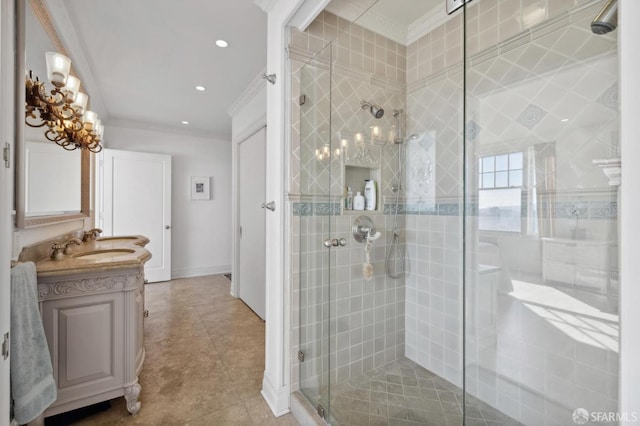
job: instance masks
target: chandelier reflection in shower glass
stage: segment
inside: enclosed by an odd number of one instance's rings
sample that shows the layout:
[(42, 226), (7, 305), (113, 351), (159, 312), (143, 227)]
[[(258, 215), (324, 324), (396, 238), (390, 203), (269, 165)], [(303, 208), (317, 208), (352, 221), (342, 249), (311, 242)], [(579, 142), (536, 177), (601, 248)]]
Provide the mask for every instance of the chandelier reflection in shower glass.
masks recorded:
[(45, 137), (68, 150), (83, 149), (96, 153), (102, 150), (100, 143), (103, 136), (104, 128), (95, 112), (86, 110), (88, 97), (85, 93), (79, 92), (80, 80), (76, 77), (69, 75), (71, 60), (67, 57), (55, 52), (46, 52), (46, 59), (47, 72), (50, 82), (54, 87), (48, 95), (44, 82), (34, 79), (30, 70), (26, 80), (26, 101), (25, 122), (28, 126), (37, 128), (46, 126)]

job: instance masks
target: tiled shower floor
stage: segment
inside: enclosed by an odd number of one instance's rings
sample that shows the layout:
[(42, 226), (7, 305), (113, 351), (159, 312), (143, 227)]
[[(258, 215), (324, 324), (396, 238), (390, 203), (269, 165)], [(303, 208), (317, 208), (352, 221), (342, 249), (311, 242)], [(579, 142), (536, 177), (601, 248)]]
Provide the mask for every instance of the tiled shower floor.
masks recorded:
[[(334, 387), (330, 393), (332, 426), (362, 425), (419, 426), (431, 425), (436, 426), (462, 426), (462, 390), (406, 358), (385, 365), (364, 375), (344, 382)], [(475, 426), (519, 425), (521, 424), (473, 397), (467, 396), (466, 425)]]

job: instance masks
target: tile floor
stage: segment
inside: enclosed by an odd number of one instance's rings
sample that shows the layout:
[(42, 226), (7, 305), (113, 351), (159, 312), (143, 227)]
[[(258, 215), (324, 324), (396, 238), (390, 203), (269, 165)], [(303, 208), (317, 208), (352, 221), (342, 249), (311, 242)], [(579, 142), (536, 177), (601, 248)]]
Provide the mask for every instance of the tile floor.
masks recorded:
[[(376, 426), (380, 425), (399, 426), (459, 426), (463, 425), (462, 412), (462, 390), (406, 358), (383, 365), (365, 374), (335, 386), (331, 393), (332, 426)], [(467, 396), (466, 407), (466, 426), (515, 426), (521, 424), (471, 396)]]
[(298, 425), (291, 414), (275, 418), (259, 393), (264, 370), (264, 324), (242, 301), (229, 296), (230, 282), (222, 274), (149, 284), (145, 288), (145, 304), (150, 313), (145, 322), (145, 339), (146, 359), (140, 376), (142, 409), (135, 417), (128, 414), (124, 398), (113, 399), (111, 408), (75, 423), (73, 425), (208, 425), (222, 426), (229, 425)]

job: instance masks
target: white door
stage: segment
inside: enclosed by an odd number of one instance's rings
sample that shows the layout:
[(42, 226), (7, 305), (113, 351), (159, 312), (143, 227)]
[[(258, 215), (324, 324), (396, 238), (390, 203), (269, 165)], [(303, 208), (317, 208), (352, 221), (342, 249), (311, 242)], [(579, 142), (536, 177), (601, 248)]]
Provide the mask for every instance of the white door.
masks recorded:
[(145, 277), (149, 282), (166, 281), (171, 279), (171, 155), (157, 154), (105, 149), (103, 156), (103, 236), (145, 235), (150, 241), (146, 247), (153, 256), (145, 265)]
[(261, 206), (265, 199), (265, 158), (266, 132), (264, 128), (239, 144), (239, 208), (240, 224), (239, 277), (233, 277), (239, 287), (239, 297), (258, 315), (263, 319), (265, 318), (266, 296), (265, 265), (265, 211)]
[[(15, 147), (13, 143), (14, 137), (13, 81), (14, 77), (13, 67), (14, 63), (13, 56), (14, 51), (13, 24), (14, 2), (2, 1), (0, 7), (0, 39), (1, 43), (0, 52), (1, 59), (0, 76), (0, 134), (1, 148), (6, 148), (6, 143), (10, 141), (9, 148), (9, 163), (0, 160), (0, 236), (0, 293), (0, 349), (10, 329), (10, 261), (12, 253), (12, 237), (13, 225), (11, 219), (11, 214), (13, 207), (13, 175), (14, 171), (13, 162)], [(10, 360), (0, 353), (0, 426), (10, 425)]]

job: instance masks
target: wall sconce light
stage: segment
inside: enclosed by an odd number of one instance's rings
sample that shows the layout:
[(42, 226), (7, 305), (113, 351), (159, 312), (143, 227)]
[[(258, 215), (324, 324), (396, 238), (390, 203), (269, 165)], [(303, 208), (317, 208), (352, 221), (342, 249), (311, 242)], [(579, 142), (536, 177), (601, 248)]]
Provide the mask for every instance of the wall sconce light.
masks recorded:
[(26, 79), (26, 99), (25, 122), (28, 126), (36, 128), (47, 126), (45, 133), (46, 138), (67, 150), (84, 149), (96, 153), (102, 150), (101, 142), (104, 131), (104, 127), (95, 112), (86, 110), (88, 97), (85, 93), (79, 92), (80, 80), (73, 76), (69, 76), (71, 61), (68, 57), (55, 52), (46, 52), (47, 75), (50, 82), (54, 87), (48, 95), (44, 82), (39, 81), (37, 77), (33, 78), (31, 70)]

